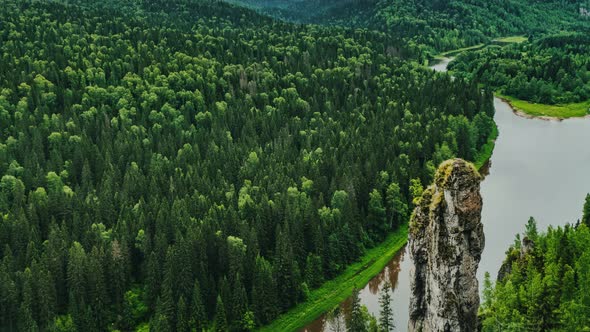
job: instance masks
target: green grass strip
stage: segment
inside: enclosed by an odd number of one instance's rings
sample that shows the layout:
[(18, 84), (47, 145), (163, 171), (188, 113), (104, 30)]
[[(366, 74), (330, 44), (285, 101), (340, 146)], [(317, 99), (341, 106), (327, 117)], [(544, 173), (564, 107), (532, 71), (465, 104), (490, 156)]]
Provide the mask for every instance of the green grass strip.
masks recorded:
[(524, 42), (528, 40), (528, 38), (523, 36), (506, 36), (508, 37), (503, 37), (492, 40), (490, 43), (486, 44), (483, 43), (468, 47), (451, 50), (437, 54), (437, 55), (433, 56), (434, 59), (440, 59), (456, 55), (463, 52), (468, 51), (479, 50), (484, 48), (490, 45), (497, 44), (507, 44), (520, 43)]
[(382, 271), (400, 249), (406, 244), (408, 236), (408, 228), (405, 224), (397, 231), (386, 238), (387, 239), (377, 246), (368, 250), (364, 256), (357, 262), (351, 265), (341, 274), (337, 277), (324, 283), (321, 287), (312, 291), (307, 301), (299, 304), (279, 317), (269, 325), (260, 328), (260, 331), (296, 331), (315, 320), (318, 317), (337, 306), (352, 294), (354, 288), (360, 288), (364, 286), (375, 276)]
[(494, 39), (493, 42), (504, 43), (508, 44), (509, 43), (520, 43), (524, 42), (528, 40), (528, 38), (523, 36), (507, 36), (509, 37), (505, 37)]
[(559, 105), (549, 105), (532, 103), (515, 98), (515, 97), (497, 94), (497, 96), (506, 101), (516, 110), (534, 117), (547, 117), (559, 119), (563, 119), (575, 117), (582, 117), (590, 115), (590, 100), (578, 103), (574, 103)]
[(441, 53), (440, 54), (439, 56), (444, 57), (446, 57), (458, 54), (466, 51), (477, 50), (486, 46), (488, 45), (481, 43), (483, 44), (480, 44), (468, 47), (452, 50)]
[(492, 41), (493, 42), (495, 42), (507, 44), (512, 44), (517, 43), (515, 44), (523, 43), (528, 40), (529, 40), (527, 37), (523, 36), (508, 36), (510, 37), (497, 38)]
[(473, 163), (478, 170), (482, 168), (492, 156), (495, 145), (495, 142), (499, 134), (498, 128), (495, 121), (489, 138), (487, 142), (482, 146), (480, 150), (477, 154), (475, 159)]

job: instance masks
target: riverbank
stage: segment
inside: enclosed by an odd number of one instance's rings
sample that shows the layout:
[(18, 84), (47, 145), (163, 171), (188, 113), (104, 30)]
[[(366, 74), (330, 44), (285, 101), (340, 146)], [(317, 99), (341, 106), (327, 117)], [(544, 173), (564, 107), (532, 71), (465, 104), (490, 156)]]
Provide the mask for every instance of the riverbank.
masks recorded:
[(467, 51), (478, 50), (483, 48), (487, 46), (487, 44), (481, 43), (483, 44), (478, 44), (473, 46), (452, 50), (440, 53), (439, 55), (435, 56), (435, 58), (442, 58), (451, 57), (457, 54)]
[(521, 43), (527, 40), (527, 38), (523, 36), (508, 36), (494, 39), (487, 43), (482, 43), (475, 45), (467, 47), (442, 52), (436, 55), (432, 56), (432, 60), (439, 61), (445, 58), (453, 57), (453, 56), (463, 52), (470, 51), (479, 50), (491, 45), (505, 45), (517, 43)]
[(590, 100), (585, 102), (560, 105), (549, 105), (532, 103), (518, 99), (517, 98), (500, 94), (495, 95), (510, 105), (516, 115), (528, 118), (536, 118), (546, 120), (561, 120), (569, 118), (577, 118), (590, 117)]
[(408, 226), (404, 225), (396, 232), (390, 235), (381, 243), (377, 246), (368, 250), (366, 254), (357, 262), (351, 265), (342, 273), (337, 277), (324, 283), (321, 287), (310, 292), (309, 298), (304, 302), (299, 304), (287, 312), (280, 316), (269, 325), (260, 328), (259, 331), (295, 331), (303, 327), (314, 320), (322, 314), (332, 309), (350, 296), (355, 288), (363, 287), (365, 285), (384, 268), (406, 243), (408, 235)]
[(475, 159), (473, 163), (478, 171), (490, 160), (494, 150), (495, 146), (495, 142), (499, 135), (499, 131), (496, 123), (494, 122), (493, 128), (489, 138), (487, 142), (482, 147), (477, 154)]

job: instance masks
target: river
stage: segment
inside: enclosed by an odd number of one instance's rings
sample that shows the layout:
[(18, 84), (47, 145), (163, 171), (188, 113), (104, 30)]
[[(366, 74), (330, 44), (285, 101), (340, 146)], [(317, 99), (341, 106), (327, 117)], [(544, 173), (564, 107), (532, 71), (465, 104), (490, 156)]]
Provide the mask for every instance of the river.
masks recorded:
[[(494, 119), (500, 132), (489, 166), (489, 172), (481, 186), (483, 201), (482, 218), (486, 241), (478, 272), (481, 287), (484, 273), (488, 270), (494, 280), (504, 258), (506, 249), (513, 243), (516, 234), (524, 232), (524, 226), (530, 216), (535, 216), (540, 232), (550, 225), (562, 225), (568, 222), (575, 222), (581, 217), (584, 198), (590, 190), (590, 118), (555, 121), (523, 118), (515, 114), (507, 103), (495, 97), (494, 101), (496, 112)], [(387, 279), (393, 286), (392, 305), (394, 309), (395, 331), (406, 331), (409, 313), (409, 270), (413, 268), (404, 247), (387, 266), (360, 291), (361, 303), (367, 307), (370, 313), (378, 317), (380, 291)], [(338, 331), (336, 320), (323, 315), (307, 326), (301, 331), (314, 332)], [(445, 71), (451, 59), (444, 60), (430, 67), (437, 71)], [(350, 298), (341, 304), (344, 312), (348, 312)]]

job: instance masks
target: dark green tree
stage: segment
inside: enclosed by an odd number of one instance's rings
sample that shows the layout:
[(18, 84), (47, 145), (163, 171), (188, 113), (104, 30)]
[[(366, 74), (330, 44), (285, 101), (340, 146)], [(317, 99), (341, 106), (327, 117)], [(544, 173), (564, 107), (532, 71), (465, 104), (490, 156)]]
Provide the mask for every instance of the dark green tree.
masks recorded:
[(252, 295), (252, 308), (260, 324), (264, 324), (268, 323), (277, 316), (278, 312), (277, 303), (278, 305), (278, 299), (276, 281), (274, 278), (271, 264), (259, 255), (256, 259), (251, 297)]
[(379, 326), (380, 330), (384, 332), (388, 332), (394, 330), (395, 326), (393, 316), (393, 310), (391, 304), (392, 297), (391, 296), (391, 286), (389, 282), (386, 282), (383, 287), (381, 291), (381, 295), (379, 301), (380, 305)]
[(195, 280), (192, 297), (191, 306), (191, 326), (193, 326), (197, 332), (201, 332), (205, 329), (207, 320), (207, 314), (204, 306), (199, 283), (198, 284), (198, 280)]
[(215, 315), (214, 327), (215, 331), (220, 332), (224, 332), (228, 331), (228, 326), (226, 314), (224, 305), (222, 299), (218, 295), (217, 300)]
[(352, 332), (364, 332), (368, 331), (368, 323), (365, 319), (360, 301), (359, 290), (355, 289), (352, 296), (351, 310), (350, 315), (347, 321), (347, 331)]
[(590, 194), (587, 194), (585, 200), (584, 206), (583, 209), (583, 213), (582, 222), (586, 224), (589, 228), (590, 226)]
[(191, 330), (190, 318), (189, 309), (185, 300), (182, 294), (178, 301), (178, 304), (176, 310), (176, 331), (183, 332), (190, 332)]

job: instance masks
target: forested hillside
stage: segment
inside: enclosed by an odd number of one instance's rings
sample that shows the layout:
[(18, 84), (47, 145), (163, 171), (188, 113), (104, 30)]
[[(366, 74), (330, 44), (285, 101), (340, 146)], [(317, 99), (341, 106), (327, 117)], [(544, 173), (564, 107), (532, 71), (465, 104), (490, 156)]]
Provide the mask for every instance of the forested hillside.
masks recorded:
[(364, 28), (369, 27), (371, 21), (374, 19), (375, 11), (378, 0), (226, 0), (227, 2), (251, 8), (259, 11), (265, 14), (284, 20), (300, 23), (309, 23), (325, 25), (337, 25), (349, 27)]
[(155, 331), (248, 330), (267, 323), (306, 297), (307, 293), (338, 273), (407, 220), (411, 201), (431, 179), (436, 165), (452, 155), (474, 160), (493, 131), (492, 94), (473, 84), (403, 62), (398, 56), (417, 57), (415, 49), (398, 45), (383, 33), (286, 24), (218, 2), (182, 0), (166, 1), (69, 1), (68, 5), (52, 1), (4, 0), (0, 10), (0, 331), (90, 331), (148, 329)]
[(580, 26), (590, 26), (590, 20), (579, 15), (579, 7), (585, 0), (561, 1), (509, 0), (498, 0), (494, 1), (484, 0), (467, 1), (463, 0), (419, 0), (415, 1), (381, 0), (376, 11), (378, 28), (393, 34), (398, 34), (418, 44), (423, 44), (440, 51), (454, 49), (486, 42), (495, 37), (518, 34), (533, 35), (552, 31), (575, 30)]
[(590, 325), (590, 249), (587, 245), (590, 241), (590, 195), (587, 195), (584, 207), (584, 216), (581, 223), (555, 228), (551, 227), (545, 232), (539, 234), (534, 218), (530, 219), (522, 238), (517, 236), (515, 243), (507, 252), (507, 257), (497, 283), (493, 287), (487, 275), (484, 285), (485, 289), (480, 313), (483, 323), (483, 331), (587, 331)]
[(481, 51), (464, 53), (451, 63), (450, 69), (454, 71), (455, 75), (479, 81), (504, 94), (536, 103), (553, 104), (579, 102), (590, 99), (590, 30), (583, 32), (562, 34), (547, 36), (529, 43), (515, 44), (508, 47), (490, 47)]
[(589, 26), (590, 18), (581, 16), (580, 9), (590, 7), (585, 0), (553, 1), (519, 0), (496, 1), (478, 0), (471, 1), (461, 0), (420, 0), (414, 1), (392, 0), (349, 0), (345, 1), (325, 0), (321, 1), (313, 0), (226, 0), (233, 3), (249, 6), (276, 17), (297, 22), (347, 26), (373, 29), (385, 32), (396, 38), (405, 42), (423, 46), (432, 52), (450, 50), (481, 43), (488, 42), (494, 37), (518, 34), (527, 35), (565, 30), (575, 30), (580, 26)]

